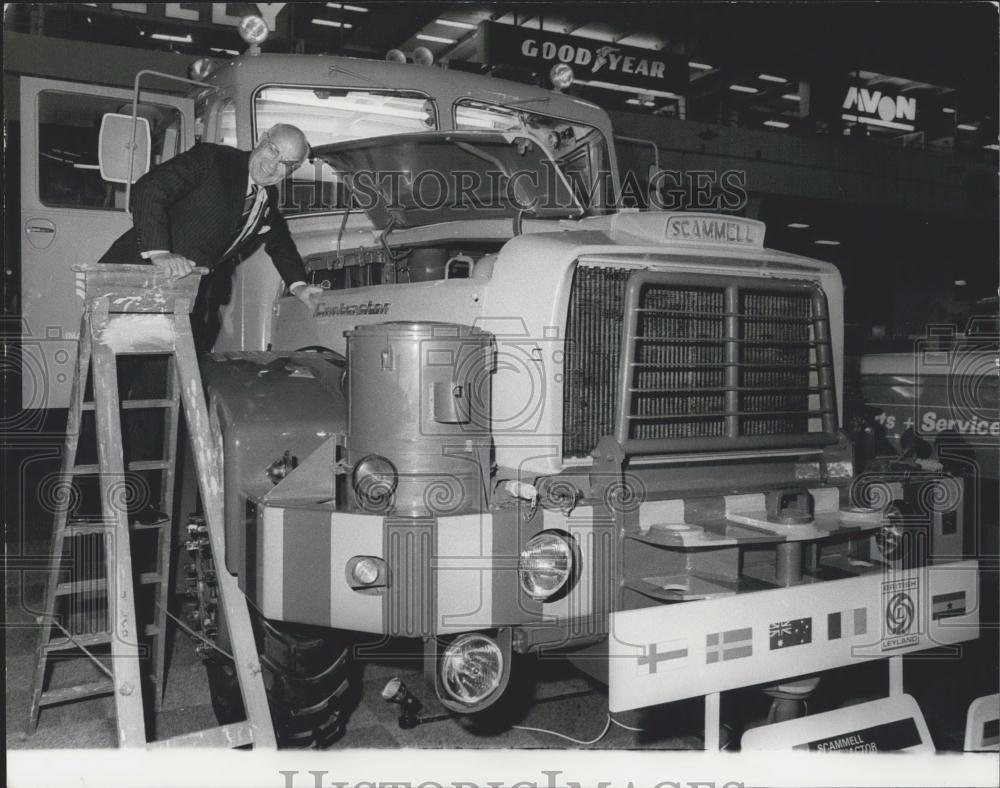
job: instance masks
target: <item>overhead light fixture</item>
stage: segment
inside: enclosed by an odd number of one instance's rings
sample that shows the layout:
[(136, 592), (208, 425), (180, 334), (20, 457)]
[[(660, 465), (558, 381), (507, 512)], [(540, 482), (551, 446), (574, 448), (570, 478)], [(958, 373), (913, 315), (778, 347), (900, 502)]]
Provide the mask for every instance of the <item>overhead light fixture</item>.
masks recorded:
[(996, 144), (997, 143), (994, 143), (990, 144), (984, 145), (984, 148), (989, 150), (1000, 151), (1000, 145)]
[(477, 25), (465, 22), (443, 19), (437, 19), (435, 23), (448, 27), (467, 30), (475, 29)]
[(810, 227), (810, 225), (805, 223), (797, 222), (792, 222), (787, 225), (788, 228), (797, 229), (806, 229)]
[(701, 70), (713, 70), (714, 66), (707, 64), (695, 61), (689, 61), (688, 63), (689, 67), (694, 69)]
[(630, 98), (626, 100), (626, 103), (632, 105), (640, 105), (641, 103), (639, 99), (637, 98)]
[(768, 127), (785, 129), (789, 128), (789, 123), (781, 121), (773, 120), (770, 119), (763, 122), (763, 125)]
[(971, 131), (976, 131), (978, 130), (976, 126), (969, 124), (956, 124), (956, 128), (960, 130)]
[(212, 51), (221, 54), (228, 54), (236, 56), (240, 54), (239, 51), (225, 48), (210, 47), (210, 51)]
[(817, 245), (832, 246), (839, 246), (841, 242), (834, 240), (818, 239), (813, 242)]
[(954, 108), (950, 107), (942, 107), (942, 112), (950, 114), (954, 114), (956, 111)]
[(436, 43), (449, 44), (453, 44), (457, 43), (457, 40), (451, 38), (436, 36), (421, 33), (414, 36), (419, 40)]
[(729, 89), (733, 91), (751, 94), (755, 94), (758, 93), (758, 89), (753, 87), (743, 85), (734, 83), (734, 84), (729, 85)]
[(335, 9), (361, 13), (367, 13), (368, 9), (363, 7), (352, 5), (331, 2), (327, 2), (325, 6)]
[(874, 118), (844, 113), (841, 117), (842, 120), (874, 126), (911, 132), (915, 130), (915, 126), (911, 124), (900, 123), (893, 121), (885, 121), (878, 118)]
[(316, 18), (314, 18), (310, 21), (315, 25), (332, 27), (337, 28), (350, 29), (354, 26), (350, 23), (343, 23), (339, 21)]
[(192, 36), (189, 34), (185, 36), (180, 36), (158, 33), (151, 34), (151, 39), (166, 41), (181, 43), (192, 43)]
[(757, 76), (760, 80), (782, 84), (786, 83), (789, 81), (783, 77), (762, 73)]
[(597, 87), (610, 90), (635, 94), (638, 93), (644, 96), (651, 96), (672, 99), (680, 99), (679, 95), (675, 93), (667, 91), (660, 91), (652, 89), (644, 89), (640, 91), (636, 89), (601, 81), (575, 79), (575, 84), (582, 84), (591, 87)]
[(788, 93), (790, 94), (782, 94), (782, 98), (787, 100), (799, 102), (801, 99), (800, 95), (796, 94)]
[(958, 287), (963, 287), (967, 286), (967, 280), (961, 279), (959, 279), (954, 281), (954, 285)]

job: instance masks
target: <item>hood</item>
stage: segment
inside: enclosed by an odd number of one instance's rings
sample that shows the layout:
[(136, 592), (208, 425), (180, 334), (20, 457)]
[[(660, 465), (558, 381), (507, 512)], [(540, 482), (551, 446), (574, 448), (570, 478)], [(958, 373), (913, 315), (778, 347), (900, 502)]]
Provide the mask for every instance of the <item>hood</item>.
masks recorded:
[(342, 179), (360, 209), (364, 210), (377, 228), (406, 228), (459, 220), (509, 218), (519, 215), (537, 218), (566, 218), (583, 216), (584, 209), (568, 181), (539, 138), (524, 130), (506, 132), (490, 131), (443, 131), (399, 134), (316, 147), (312, 154), (326, 162)]

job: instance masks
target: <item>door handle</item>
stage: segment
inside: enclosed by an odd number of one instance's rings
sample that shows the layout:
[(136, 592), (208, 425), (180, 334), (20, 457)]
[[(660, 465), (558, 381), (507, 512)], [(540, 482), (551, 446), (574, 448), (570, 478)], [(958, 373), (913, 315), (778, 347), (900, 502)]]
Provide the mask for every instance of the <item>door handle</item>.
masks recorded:
[(27, 235), (28, 241), (32, 246), (38, 249), (43, 249), (47, 247), (51, 244), (56, 232), (55, 224), (49, 219), (34, 218), (28, 220), (25, 224), (25, 231)]

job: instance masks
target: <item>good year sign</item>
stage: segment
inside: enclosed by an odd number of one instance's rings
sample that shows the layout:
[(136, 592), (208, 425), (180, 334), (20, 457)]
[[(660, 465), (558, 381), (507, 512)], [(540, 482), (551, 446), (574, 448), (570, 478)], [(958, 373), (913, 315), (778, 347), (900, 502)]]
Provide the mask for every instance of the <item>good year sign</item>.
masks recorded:
[(687, 83), (687, 62), (679, 56), (627, 46), (492, 23), (484, 23), (488, 62), (493, 64), (512, 63), (536, 68), (561, 63), (571, 65), (580, 80), (602, 81), (638, 89), (657, 90), (679, 90)]

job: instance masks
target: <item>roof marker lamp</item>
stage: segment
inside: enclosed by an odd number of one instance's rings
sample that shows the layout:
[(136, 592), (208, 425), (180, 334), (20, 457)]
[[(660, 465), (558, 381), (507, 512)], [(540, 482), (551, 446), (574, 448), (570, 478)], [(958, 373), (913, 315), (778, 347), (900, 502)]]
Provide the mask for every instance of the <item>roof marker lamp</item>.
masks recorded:
[(412, 53), (412, 59), (415, 64), (426, 66), (431, 66), (434, 62), (434, 58), (433, 54), (429, 48), (421, 46), (414, 49)]
[(484, 701), (500, 687), (504, 672), (504, 656), (497, 643), (486, 635), (471, 633), (457, 637), (446, 649), (440, 659), (439, 668), (442, 687), (452, 699), (462, 704), (472, 706)]
[(555, 531), (544, 531), (529, 539), (521, 553), (518, 565), (518, 576), (521, 587), (532, 599), (540, 601), (550, 600), (569, 586), (574, 573), (575, 546), (571, 536)]
[(573, 84), (574, 78), (574, 73), (571, 67), (565, 63), (558, 63), (551, 68), (549, 75), (551, 83), (555, 89), (561, 91), (567, 89)]
[(268, 38), (269, 32), (267, 24), (261, 17), (254, 15), (250, 15), (242, 18), (238, 26), (238, 31), (241, 38), (245, 43), (249, 44), (248, 54), (255, 55), (260, 53), (260, 46)]
[(192, 80), (204, 80), (211, 74), (214, 69), (216, 64), (211, 58), (203, 57), (194, 61), (189, 68), (189, 75)]

